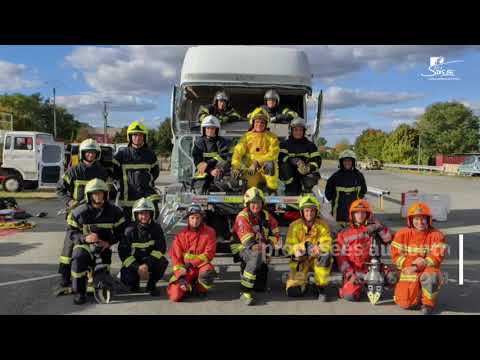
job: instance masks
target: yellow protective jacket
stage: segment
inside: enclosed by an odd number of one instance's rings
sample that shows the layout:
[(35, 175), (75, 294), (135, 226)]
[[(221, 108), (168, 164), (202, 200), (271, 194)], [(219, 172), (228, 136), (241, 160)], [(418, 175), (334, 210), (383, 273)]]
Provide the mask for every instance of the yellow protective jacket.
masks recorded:
[(312, 245), (318, 245), (323, 253), (331, 253), (332, 247), (332, 238), (328, 224), (323, 220), (317, 218), (314, 223), (310, 231), (304, 222), (303, 218), (300, 218), (291, 223), (289, 227), (286, 241), (287, 245), (288, 254), (292, 256), (299, 250), (305, 252), (307, 251), (304, 243), (308, 242)]
[(242, 160), (245, 159), (243, 165), (247, 167), (251, 165), (255, 161), (261, 164), (268, 161), (272, 161), (276, 163), (278, 159), (280, 148), (278, 137), (269, 131), (261, 132), (250, 131), (244, 134), (234, 149), (232, 160), (232, 168), (237, 169), (241, 168)]

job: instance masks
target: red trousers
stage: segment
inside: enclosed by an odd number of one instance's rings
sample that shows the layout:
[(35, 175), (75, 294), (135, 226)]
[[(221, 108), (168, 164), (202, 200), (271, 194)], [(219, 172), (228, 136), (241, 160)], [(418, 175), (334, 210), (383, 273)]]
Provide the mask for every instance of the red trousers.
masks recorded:
[(201, 281), (203, 274), (210, 272), (215, 271), (213, 265), (208, 263), (204, 265), (199, 268), (194, 267), (188, 270), (187, 274), (181, 278), (186, 281), (186, 289), (181, 287), (183, 286), (180, 281), (174, 277), (171, 279), (167, 289), (168, 296), (171, 301), (177, 302), (181, 300), (186, 294), (191, 292), (194, 290), (199, 293), (206, 293), (210, 287), (212, 286)]
[[(356, 270), (355, 273), (357, 277), (361, 282), (357, 284), (358, 283), (353, 283), (349, 281), (344, 277), (342, 286), (339, 291), (339, 296), (348, 300), (353, 301), (357, 301), (360, 299), (363, 287), (365, 286), (363, 282), (364, 277), (367, 273), (367, 271), (360, 271)], [(390, 276), (392, 276), (396, 273), (393, 270), (386, 266), (382, 270), (385, 277), (385, 285), (394, 285), (389, 281)]]

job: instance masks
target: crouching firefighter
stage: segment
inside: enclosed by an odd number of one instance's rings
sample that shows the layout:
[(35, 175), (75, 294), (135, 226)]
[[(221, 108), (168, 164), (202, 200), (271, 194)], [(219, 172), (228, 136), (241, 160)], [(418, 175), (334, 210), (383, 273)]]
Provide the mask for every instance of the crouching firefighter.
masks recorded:
[(129, 287), (130, 291), (135, 292), (139, 290), (140, 280), (148, 280), (146, 290), (153, 296), (159, 296), (160, 293), (156, 286), (157, 282), (162, 278), (168, 265), (168, 261), (165, 256), (166, 252), (166, 241), (161, 226), (154, 221), (155, 215), (155, 207), (151, 200), (141, 198), (135, 204), (132, 210), (132, 218), (134, 223), (129, 225), (125, 231), (125, 235), (120, 242), (118, 248), (119, 255), (122, 262), (121, 275), (121, 280), (125, 285)]
[(202, 136), (196, 139), (192, 152), (192, 156), (197, 170), (197, 172), (193, 178), (192, 185), (196, 193), (201, 194), (207, 194), (214, 184), (214, 179), (217, 184), (229, 170), (229, 165), (230, 157), (228, 144), (227, 140), (219, 135), (220, 125), (220, 121), (212, 115), (207, 115), (201, 123)]
[(313, 195), (309, 194), (300, 199), (299, 206), (301, 217), (290, 224), (287, 235), (287, 250), (292, 259), (289, 263), (290, 273), (286, 283), (286, 291), (288, 296), (293, 297), (301, 296), (306, 292), (309, 281), (309, 271), (313, 271), (315, 284), (314, 293), (318, 296), (318, 300), (322, 302), (327, 301), (327, 294), (325, 290), (328, 284), (333, 260), (332, 253), (332, 239), (328, 224), (323, 220), (318, 217), (320, 209), (320, 203)]
[(435, 307), (439, 291), (442, 284), (442, 278), (440, 267), (445, 255), (446, 246), (444, 235), (432, 226), (432, 213), (429, 207), (423, 203), (413, 203), (407, 211), (407, 221), (408, 227), (400, 230), (396, 233), (391, 246), (392, 261), (401, 272), (399, 281), (396, 286), (394, 296), (394, 302), (404, 309), (413, 309), (417, 307), (421, 296), (421, 310), (424, 315), (428, 315), (432, 313)]
[[(106, 182), (108, 177), (107, 171), (101, 166), (99, 162), (101, 155), (101, 148), (94, 139), (86, 139), (80, 144), (79, 151), (80, 164), (67, 170), (63, 177), (59, 182), (57, 188), (57, 194), (65, 203), (67, 216), (76, 207), (85, 201), (85, 195), (84, 190), (87, 183), (91, 180), (97, 178)], [(64, 240), (64, 245), (59, 260), (59, 268), (58, 272), (62, 275), (60, 285), (55, 291), (56, 295), (71, 294), (71, 260), (74, 244), (67, 235)]]
[(144, 197), (152, 201), (156, 209), (155, 215), (159, 217), (158, 204), (160, 200), (160, 196), (156, 193), (154, 182), (158, 178), (160, 171), (157, 157), (153, 151), (147, 146), (148, 134), (147, 126), (134, 120), (127, 129), (127, 133), (128, 147), (123, 148), (116, 153), (112, 161), (114, 169), (114, 179), (120, 183), (120, 193), (119, 202), (125, 212), (128, 221), (130, 221), (132, 207), (137, 200)]
[(337, 237), (337, 241), (339, 252), (336, 258), (338, 267), (342, 274), (342, 285), (339, 291), (340, 297), (350, 301), (359, 301), (364, 287), (367, 286), (367, 294), (369, 299), (372, 304), (376, 304), (380, 298), (383, 292), (384, 286), (393, 286), (398, 280), (397, 272), (380, 262), (381, 253), (380, 242), (384, 244), (389, 244), (392, 240), (392, 234), (389, 229), (373, 217), (373, 212), (369, 203), (365, 200), (356, 200), (351, 205), (349, 211), (350, 226), (339, 233)]
[(275, 193), (278, 187), (278, 169), (279, 141), (277, 136), (268, 130), (268, 125), (270, 117), (267, 111), (262, 108), (256, 108), (250, 115), (250, 128), (248, 132), (244, 134), (235, 147), (232, 158), (232, 176), (237, 178), (241, 176), (242, 170), (246, 170), (247, 176), (248, 187), (258, 187), (260, 183), (266, 183), (267, 192), (271, 193)]
[(278, 222), (268, 211), (264, 210), (265, 198), (263, 192), (259, 189), (254, 187), (247, 190), (244, 196), (244, 203), (245, 207), (237, 216), (233, 227), (234, 239), (237, 243), (232, 243), (231, 248), (235, 262), (241, 261), (241, 280), (240, 284), (241, 292), (241, 299), (247, 305), (252, 305), (254, 302), (252, 291), (265, 291), (267, 284), (268, 264), (270, 260), (270, 256), (276, 248), (281, 247)]
[(280, 179), (285, 183), (285, 195), (290, 196), (297, 196), (303, 193), (311, 193), (313, 188), (318, 182), (320, 178), (319, 170), (322, 163), (321, 157), (316, 145), (305, 137), (306, 127), (306, 123), (304, 119), (297, 117), (290, 122), (290, 135), (288, 139), (281, 142), (278, 161), (280, 169)]
[(105, 303), (110, 302), (110, 291), (114, 289), (115, 281), (111, 276), (109, 270), (112, 252), (109, 248), (122, 239), (125, 228), (125, 218), (121, 209), (108, 201), (108, 188), (106, 183), (99, 179), (93, 179), (86, 184), (85, 191), (86, 203), (74, 209), (68, 216), (67, 222), (68, 226), (67, 235), (74, 244), (72, 259), (72, 287), (75, 294), (74, 303), (79, 305), (86, 303), (87, 281), (87, 275), (92, 271), (95, 290), (95, 297), (98, 302)]
[(167, 292), (170, 300), (176, 302), (180, 301), (188, 294), (194, 294), (203, 297), (213, 286), (214, 279), (216, 275), (214, 267), (211, 263), (216, 253), (216, 237), (215, 230), (203, 223), (203, 212), (199, 205), (191, 205), (187, 211), (187, 228), (183, 229), (176, 235), (169, 253), (172, 260), (173, 270), (173, 274), (169, 282)]

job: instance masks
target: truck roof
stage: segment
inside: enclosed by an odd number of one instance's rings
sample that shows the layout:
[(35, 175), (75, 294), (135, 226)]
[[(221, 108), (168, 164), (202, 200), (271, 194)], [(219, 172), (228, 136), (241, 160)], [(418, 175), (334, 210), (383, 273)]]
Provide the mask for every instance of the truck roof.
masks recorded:
[(270, 86), (293, 86), (307, 88), (311, 92), (311, 76), (310, 68), (306, 54), (298, 49), (275, 47), (249, 46), (200, 46), (189, 48), (184, 59), (181, 75), (181, 85), (192, 84), (190, 85), (210, 84), (214, 83), (234, 85), (247, 84)]
[(53, 135), (48, 133), (31, 131), (5, 131), (4, 134), (7, 135), (45, 135), (52, 136), (53, 138)]

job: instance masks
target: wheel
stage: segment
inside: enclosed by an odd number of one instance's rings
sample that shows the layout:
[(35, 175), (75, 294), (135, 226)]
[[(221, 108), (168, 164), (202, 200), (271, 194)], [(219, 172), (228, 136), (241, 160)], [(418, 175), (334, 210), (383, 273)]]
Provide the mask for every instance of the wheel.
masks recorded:
[(17, 192), (21, 191), (23, 186), (22, 179), (20, 178), (16, 175), (10, 175), (4, 180), (2, 185), (3, 185), (4, 190), (8, 192)]

